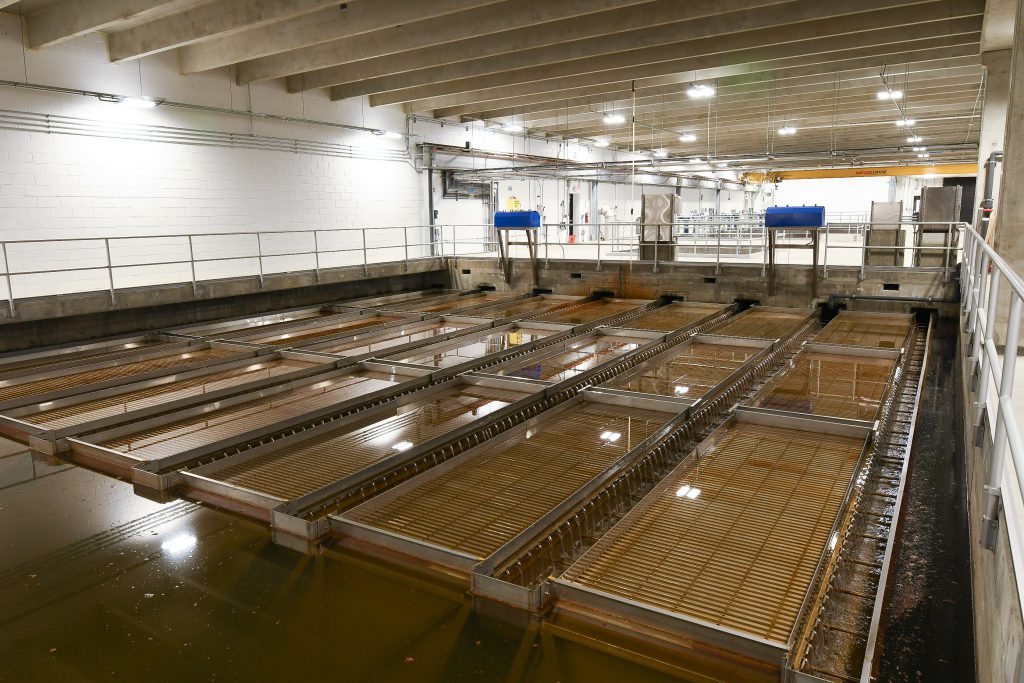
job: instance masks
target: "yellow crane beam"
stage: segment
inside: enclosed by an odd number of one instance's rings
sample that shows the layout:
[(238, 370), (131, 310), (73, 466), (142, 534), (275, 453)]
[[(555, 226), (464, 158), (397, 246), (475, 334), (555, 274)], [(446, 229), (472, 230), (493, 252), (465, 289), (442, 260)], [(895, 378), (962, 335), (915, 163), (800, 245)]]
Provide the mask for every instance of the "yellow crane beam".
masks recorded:
[(977, 164), (946, 164), (942, 165), (924, 165), (902, 166), (811, 169), (759, 172), (751, 172), (743, 174), (743, 181), (752, 183), (779, 182), (784, 180), (801, 179), (843, 178), (899, 176), (926, 175), (964, 176), (977, 174)]

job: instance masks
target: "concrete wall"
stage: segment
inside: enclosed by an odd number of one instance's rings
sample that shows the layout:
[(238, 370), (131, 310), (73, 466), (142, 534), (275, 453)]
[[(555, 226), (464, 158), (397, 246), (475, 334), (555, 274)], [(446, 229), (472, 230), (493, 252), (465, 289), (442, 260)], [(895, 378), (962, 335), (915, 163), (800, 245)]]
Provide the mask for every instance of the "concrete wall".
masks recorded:
[[(965, 451), (968, 455), (968, 496), (972, 550), (972, 568), (977, 679), (980, 683), (1024, 680), (1024, 626), (1006, 521), (1001, 519), (995, 548), (989, 551), (981, 546), (982, 522), (987, 496), (985, 489), (991, 456), (994, 419), (989, 419), (983, 430), (983, 446), (975, 447), (973, 429), (965, 429)], [(965, 357), (966, 340), (961, 337), (960, 369), (965, 390), (962, 399), (963, 413), (971, 417), (976, 409), (977, 394), (969, 389), (972, 385)], [(1013, 510), (1021, 510), (1018, 495), (1015, 501), (1007, 501), (1000, 515), (1014, 514)], [(1017, 496), (1010, 486), (1005, 495)], [(1013, 467), (1008, 457), (1008, 466)]]
[[(860, 268), (830, 267), (828, 279), (818, 279), (816, 295), (812, 295), (812, 274), (810, 266), (776, 266), (774, 281), (762, 275), (761, 265), (727, 264), (716, 274), (714, 264), (659, 263), (657, 273), (651, 263), (605, 261), (598, 267), (594, 261), (551, 261), (546, 265), (541, 258), (539, 262), (539, 286), (560, 294), (587, 295), (597, 290), (605, 290), (627, 298), (655, 298), (661, 295), (678, 295), (692, 301), (730, 303), (738, 299), (760, 300), (761, 304), (805, 308), (828, 300), (829, 294), (853, 294), (879, 296), (933, 297), (936, 301), (932, 306), (947, 314), (956, 314), (956, 304), (941, 304), (940, 300), (956, 301), (956, 282), (943, 283), (941, 273), (916, 271), (893, 272), (868, 272), (863, 280), (859, 279)], [(493, 285), (499, 289), (526, 290), (534, 286), (528, 260), (513, 260), (513, 277), (510, 285), (504, 282), (496, 260), (466, 257), (448, 259), (454, 287), (471, 288), (482, 284)], [(872, 310), (904, 310), (920, 304), (886, 304), (873, 301), (865, 305)], [(899, 284), (899, 291), (884, 290), (884, 284)], [(858, 305), (852, 301), (848, 306), (854, 310)]]

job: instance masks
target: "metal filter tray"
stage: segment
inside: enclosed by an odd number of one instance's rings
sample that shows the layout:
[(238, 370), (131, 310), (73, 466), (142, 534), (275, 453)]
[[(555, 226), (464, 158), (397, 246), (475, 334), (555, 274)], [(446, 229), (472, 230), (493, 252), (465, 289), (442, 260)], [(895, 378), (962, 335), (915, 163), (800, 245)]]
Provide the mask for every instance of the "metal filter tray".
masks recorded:
[(489, 368), (487, 372), (511, 377), (558, 382), (592, 369), (638, 348), (651, 341), (649, 337), (642, 336), (640, 332), (630, 335), (628, 330), (621, 334), (608, 334), (601, 332), (590, 333), (570, 340), (551, 349), (547, 349)]
[(865, 438), (737, 421), (734, 417), (696, 459), (687, 459), (556, 581), (556, 595), (614, 614), (618, 602), (663, 624), (666, 616), (678, 622), (680, 631), (700, 639), (699, 632), (723, 634), (739, 650), (776, 659), (784, 655), (821, 556), (830, 542), (832, 530), (865, 445)]
[(911, 328), (913, 316), (903, 314), (882, 314), (841, 311), (817, 336), (815, 341), (823, 344), (846, 345), (888, 349), (899, 349), (904, 345)]
[(561, 332), (561, 330), (536, 327), (517, 327), (466, 336), (443, 343), (439, 347), (423, 349), (411, 353), (405, 352), (388, 357), (392, 360), (441, 368), (445, 368), (481, 358), (487, 355), (511, 350), (516, 348)]
[(332, 528), (343, 536), (352, 535), (386, 546), (395, 538), (413, 556), (422, 548), (440, 549), (449, 564), (468, 572), (474, 562), (487, 557), (609, 467), (671, 418), (673, 413), (603, 404), (581, 398), (546, 412), (516, 428), (342, 514), (331, 518)]
[(662, 354), (600, 386), (608, 388), (694, 400), (699, 398), (738, 369), (749, 359), (764, 349), (764, 345), (757, 345), (752, 341), (738, 346), (730, 337), (716, 343), (715, 337), (703, 335), (694, 340)]
[(895, 358), (817, 352), (812, 350), (803, 350), (792, 360), (789, 368), (769, 382), (753, 401), (752, 405), (771, 409), (858, 420), (873, 420), (889, 381)]
[(809, 314), (807, 310), (755, 306), (742, 313), (714, 330), (715, 335), (763, 339), (776, 339), (784, 337), (796, 326), (804, 322)]
[(224, 389), (270, 379), (295, 371), (316, 366), (318, 362), (293, 358), (279, 358), (264, 360), (255, 358), (228, 369), (210, 372), (181, 380), (138, 389), (111, 396), (103, 396), (65, 406), (41, 410), (25, 415), (11, 414), (26, 422), (47, 429), (63, 429), (90, 422), (189, 398), (199, 397)]
[(305, 384), (271, 396), (259, 397), (226, 407), (211, 406), (210, 410), (174, 419), (146, 429), (127, 430), (116, 436), (105, 437), (102, 433), (81, 440), (93, 443), (137, 461), (155, 460), (180, 454), (244, 434), (253, 429), (298, 416), (317, 409), (331, 406), (352, 398), (395, 385), (411, 377), (376, 370), (362, 369), (357, 366), (350, 371), (342, 371), (330, 378)]
[(186, 485), (193, 489), (205, 490), (229, 498), (240, 492), (245, 501), (271, 507), (283, 501), (297, 498), (390, 459), (400, 458), (406, 451), (483, 417), (524, 397), (525, 392), (471, 384), (455, 383), (415, 393), (406, 401), (395, 401), (367, 415), (356, 415), (344, 425), (311, 435), (306, 434), (209, 465), (184, 474)]
[(358, 356), (371, 354), (380, 355), (390, 348), (416, 342), (427, 342), (432, 339), (467, 329), (476, 325), (468, 322), (445, 321), (428, 323), (415, 323), (385, 330), (366, 332), (339, 340), (303, 344), (302, 349), (346, 356)]
[(668, 332), (691, 325), (699, 320), (723, 311), (728, 307), (724, 305), (684, 302), (673, 302), (630, 319), (623, 327), (634, 329)]
[(404, 311), (414, 311), (424, 313), (444, 313), (478, 307), (482, 307), (488, 304), (501, 303), (507, 303), (514, 299), (522, 298), (524, 294), (513, 292), (477, 292), (434, 303), (416, 301), (408, 303), (402, 303), (395, 305), (382, 306), (381, 310)]
[(489, 305), (473, 310), (472, 315), (482, 317), (497, 319), (516, 317), (532, 317), (554, 309), (568, 306), (584, 300), (578, 297), (569, 297), (538, 295), (519, 301)]
[(197, 347), (191, 349), (187, 348), (156, 357), (124, 362), (115, 364), (105, 364), (100, 367), (54, 376), (42, 376), (38, 379), (30, 379), (16, 383), (6, 384), (0, 381), (0, 402), (4, 402), (81, 388), (85, 391), (87, 386), (147, 373), (166, 371), (220, 359), (226, 359), (239, 353), (242, 348), (218, 347), (207, 348)]
[(614, 299), (610, 298), (603, 298), (563, 311), (556, 311), (531, 319), (538, 321), (577, 325), (586, 323), (629, 311), (651, 303), (650, 301)]

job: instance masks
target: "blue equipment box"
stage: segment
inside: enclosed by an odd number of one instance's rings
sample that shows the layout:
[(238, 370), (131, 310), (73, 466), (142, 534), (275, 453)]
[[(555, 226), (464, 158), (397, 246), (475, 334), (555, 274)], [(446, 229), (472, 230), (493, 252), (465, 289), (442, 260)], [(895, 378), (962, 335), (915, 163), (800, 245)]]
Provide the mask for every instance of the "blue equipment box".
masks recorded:
[(539, 212), (535, 211), (499, 211), (494, 214), (494, 227), (498, 229), (510, 229), (515, 228), (522, 229), (539, 228), (541, 224), (541, 218)]
[(766, 227), (784, 228), (789, 227), (823, 227), (825, 223), (825, 208), (821, 206), (802, 206), (798, 207), (786, 206), (767, 207), (765, 218)]

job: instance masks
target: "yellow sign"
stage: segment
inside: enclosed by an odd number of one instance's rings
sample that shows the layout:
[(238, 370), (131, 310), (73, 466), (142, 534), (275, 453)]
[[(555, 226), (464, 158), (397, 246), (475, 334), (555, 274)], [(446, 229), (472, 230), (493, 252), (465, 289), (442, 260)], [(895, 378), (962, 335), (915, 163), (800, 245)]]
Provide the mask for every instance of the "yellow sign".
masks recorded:
[(521, 203), (519, 199), (514, 196), (510, 196), (506, 202), (506, 211), (521, 211)]

